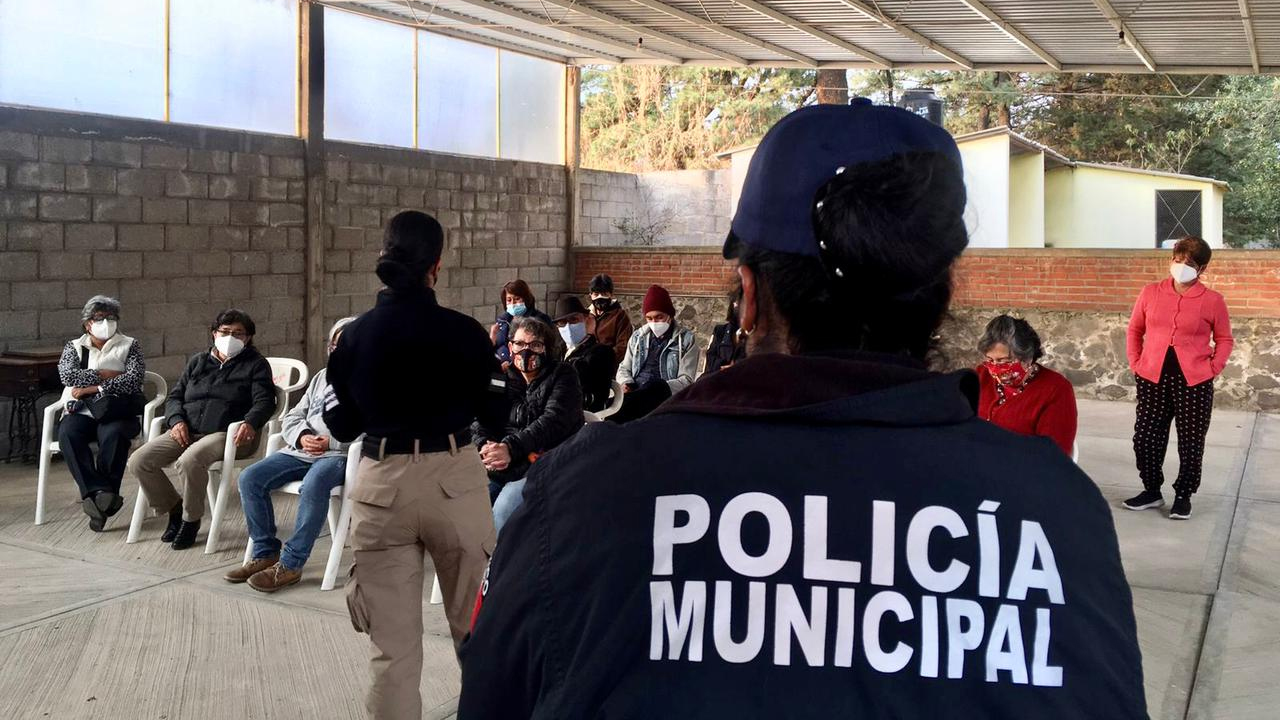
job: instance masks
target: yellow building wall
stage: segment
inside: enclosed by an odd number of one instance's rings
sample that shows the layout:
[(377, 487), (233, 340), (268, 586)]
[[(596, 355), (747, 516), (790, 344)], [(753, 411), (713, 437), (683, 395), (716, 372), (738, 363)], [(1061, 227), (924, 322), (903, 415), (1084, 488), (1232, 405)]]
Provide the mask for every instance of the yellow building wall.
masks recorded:
[(1044, 222), (1044, 241), (1046, 247), (1071, 247), (1069, 240), (1075, 236), (1074, 168), (1060, 166), (1046, 170), (1044, 184), (1045, 199)]
[(1059, 248), (1126, 248), (1155, 249), (1156, 190), (1199, 190), (1202, 194), (1202, 233), (1206, 241), (1214, 248), (1222, 247), (1222, 189), (1212, 183), (1182, 178), (1165, 177), (1108, 169), (1077, 166), (1073, 168), (1054, 168), (1046, 174), (1046, 242)]
[(1043, 248), (1045, 240), (1045, 185), (1044, 154), (1037, 152), (1012, 155), (1009, 160), (1009, 202), (1008, 247), (1023, 248)]
[(969, 235), (969, 247), (1001, 248), (1009, 247), (1010, 189), (1010, 151), (1008, 135), (1000, 135), (963, 142), (959, 146), (962, 158), (967, 195), (965, 219)]

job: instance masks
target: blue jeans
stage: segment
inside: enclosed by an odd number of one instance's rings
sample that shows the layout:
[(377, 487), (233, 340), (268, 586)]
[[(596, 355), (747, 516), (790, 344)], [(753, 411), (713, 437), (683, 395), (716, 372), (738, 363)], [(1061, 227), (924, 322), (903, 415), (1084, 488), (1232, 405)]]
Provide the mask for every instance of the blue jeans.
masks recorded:
[(493, 505), (495, 531), (499, 533), (511, 516), (523, 503), (523, 490), (527, 480), (523, 478), (519, 480), (510, 482), (502, 486)]
[[(279, 451), (247, 468), (240, 474), (238, 483), (244, 512), (253, 546), (251, 556), (255, 559), (270, 557), (280, 553), (280, 563), (290, 570), (300, 570), (305, 564), (328, 513), (331, 491), (344, 483), (346, 457), (324, 457), (311, 463)], [(283, 548), (277, 538), (273, 506), (270, 497), (270, 492), (299, 479), (302, 483), (294, 532)]]

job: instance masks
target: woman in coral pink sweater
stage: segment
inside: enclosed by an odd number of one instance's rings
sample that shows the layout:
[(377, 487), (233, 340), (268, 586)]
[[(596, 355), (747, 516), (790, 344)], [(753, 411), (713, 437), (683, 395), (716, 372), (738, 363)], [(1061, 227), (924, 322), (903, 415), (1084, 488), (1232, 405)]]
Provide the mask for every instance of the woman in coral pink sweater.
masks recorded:
[(1234, 343), (1224, 296), (1204, 286), (1200, 279), (1211, 259), (1211, 249), (1202, 238), (1186, 236), (1175, 245), (1170, 270), (1171, 277), (1146, 286), (1139, 295), (1128, 326), (1127, 356), (1137, 384), (1137, 409), (1133, 444), (1138, 469), (1144, 490), (1123, 503), (1127, 509), (1138, 510), (1163, 506), (1163, 467), (1171, 422), (1176, 420), (1180, 466), (1173, 488), (1175, 497), (1169, 518), (1187, 520), (1191, 514), (1191, 496), (1200, 485), (1205, 440), (1213, 406), (1213, 379), (1223, 371)]
[(1002, 315), (990, 320), (977, 348), (984, 356), (984, 362), (978, 369), (980, 384), (978, 411), (980, 417), (1012, 432), (1050, 438), (1067, 456), (1072, 456), (1077, 427), (1077, 408), (1071, 383), (1062, 375), (1038, 364), (1043, 352), (1039, 336), (1025, 320)]

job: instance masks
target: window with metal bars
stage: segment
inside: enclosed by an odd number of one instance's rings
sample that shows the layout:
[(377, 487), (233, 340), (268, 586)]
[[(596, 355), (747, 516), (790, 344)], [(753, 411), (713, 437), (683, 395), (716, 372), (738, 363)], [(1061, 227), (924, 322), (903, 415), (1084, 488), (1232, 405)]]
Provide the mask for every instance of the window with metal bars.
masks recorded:
[(1178, 240), (1189, 235), (1201, 237), (1202, 223), (1202, 193), (1197, 190), (1155, 190), (1156, 235), (1155, 240), (1155, 248), (1168, 247)]

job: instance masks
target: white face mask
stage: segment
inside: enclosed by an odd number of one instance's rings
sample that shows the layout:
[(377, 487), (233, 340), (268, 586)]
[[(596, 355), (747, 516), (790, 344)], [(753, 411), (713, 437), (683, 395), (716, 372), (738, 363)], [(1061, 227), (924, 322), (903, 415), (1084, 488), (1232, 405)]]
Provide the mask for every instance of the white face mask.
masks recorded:
[(571, 348), (575, 347), (581, 343), (586, 337), (586, 327), (585, 323), (573, 323), (559, 328), (559, 332), (567, 346)]
[(650, 322), (647, 324), (656, 337), (663, 337), (667, 333), (671, 326), (670, 322)]
[(1188, 284), (1197, 279), (1199, 273), (1196, 269), (1183, 263), (1173, 263), (1170, 268), (1170, 274), (1176, 281), (1182, 284)]
[(108, 340), (115, 335), (117, 328), (117, 322), (113, 320), (99, 320), (91, 323), (90, 332), (92, 336), (99, 340), (104, 341)]
[(245, 343), (234, 336), (216, 336), (214, 344), (215, 348), (228, 359), (237, 355), (245, 348)]

